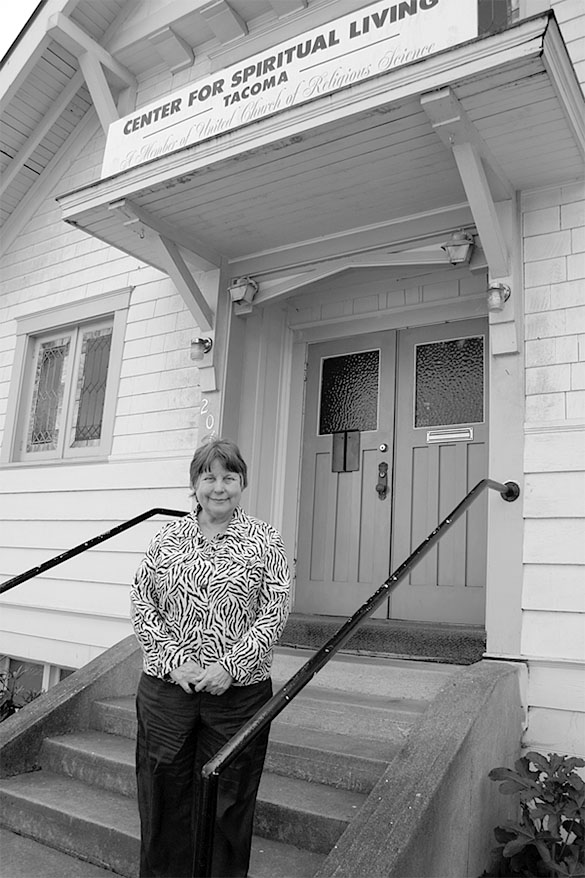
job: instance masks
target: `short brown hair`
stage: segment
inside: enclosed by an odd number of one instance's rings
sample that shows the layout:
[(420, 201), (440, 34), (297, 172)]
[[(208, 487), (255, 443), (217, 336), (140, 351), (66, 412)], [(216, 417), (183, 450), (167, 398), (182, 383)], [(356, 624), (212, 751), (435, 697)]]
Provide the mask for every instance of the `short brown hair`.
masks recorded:
[(196, 449), (190, 465), (190, 481), (193, 491), (200, 475), (205, 472), (210, 472), (213, 463), (218, 459), (227, 471), (239, 474), (242, 482), (242, 488), (247, 488), (247, 466), (237, 445), (229, 439), (216, 439), (203, 444)]

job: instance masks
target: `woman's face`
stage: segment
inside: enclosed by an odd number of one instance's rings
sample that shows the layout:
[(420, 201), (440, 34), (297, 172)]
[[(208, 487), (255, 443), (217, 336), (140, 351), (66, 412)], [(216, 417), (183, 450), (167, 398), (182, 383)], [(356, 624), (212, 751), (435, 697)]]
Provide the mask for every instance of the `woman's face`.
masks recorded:
[(242, 482), (239, 474), (226, 470), (220, 460), (216, 460), (212, 463), (210, 471), (201, 473), (195, 485), (195, 492), (197, 500), (208, 517), (210, 521), (224, 521), (232, 516), (233, 511), (240, 501), (242, 492)]

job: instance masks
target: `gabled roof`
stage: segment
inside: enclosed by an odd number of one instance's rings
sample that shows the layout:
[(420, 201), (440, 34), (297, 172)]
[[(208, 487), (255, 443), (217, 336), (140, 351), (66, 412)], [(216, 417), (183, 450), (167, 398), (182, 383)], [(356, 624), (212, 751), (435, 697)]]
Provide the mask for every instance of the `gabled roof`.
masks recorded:
[[(247, 35), (257, 22), (266, 23), (306, 8), (307, 0), (193, 0), (173, 0), (150, 3), (138, 0), (43, 0), (3, 60), (0, 69), (0, 115), (2, 122), (0, 157), (0, 225), (24, 212), (34, 199), (34, 188), (51, 170), (59, 154), (79, 123), (94, 106), (103, 121), (125, 90), (135, 88), (136, 78), (159, 68), (174, 74), (191, 66), (201, 46), (207, 44), (221, 54), (222, 46)], [(120, 116), (126, 111), (122, 103)]]

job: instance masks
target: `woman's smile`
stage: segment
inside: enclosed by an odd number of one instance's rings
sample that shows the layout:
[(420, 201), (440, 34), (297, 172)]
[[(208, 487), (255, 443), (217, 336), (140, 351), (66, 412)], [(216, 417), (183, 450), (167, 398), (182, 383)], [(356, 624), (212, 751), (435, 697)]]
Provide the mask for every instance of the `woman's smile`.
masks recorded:
[(195, 493), (202, 510), (204, 516), (210, 524), (220, 521), (227, 521), (240, 501), (242, 492), (242, 483), (240, 475), (226, 469), (219, 460), (214, 460), (209, 471), (201, 473), (195, 486)]

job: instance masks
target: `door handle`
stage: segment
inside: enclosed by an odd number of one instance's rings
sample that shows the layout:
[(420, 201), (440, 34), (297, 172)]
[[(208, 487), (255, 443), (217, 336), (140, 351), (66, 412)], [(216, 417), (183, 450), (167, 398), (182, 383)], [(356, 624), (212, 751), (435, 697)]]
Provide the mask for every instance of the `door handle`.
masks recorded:
[(384, 500), (386, 498), (388, 491), (388, 464), (385, 462), (380, 462), (378, 466), (378, 481), (376, 485), (376, 491), (380, 500)]

